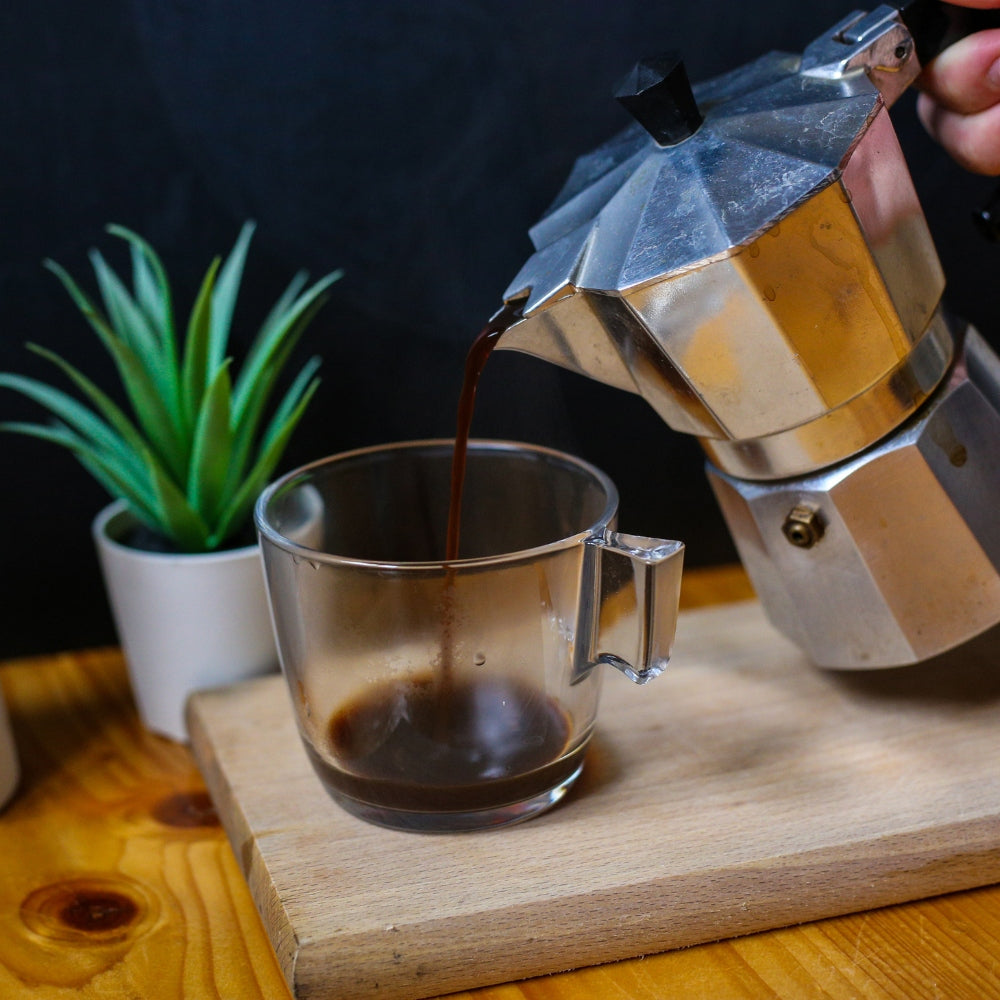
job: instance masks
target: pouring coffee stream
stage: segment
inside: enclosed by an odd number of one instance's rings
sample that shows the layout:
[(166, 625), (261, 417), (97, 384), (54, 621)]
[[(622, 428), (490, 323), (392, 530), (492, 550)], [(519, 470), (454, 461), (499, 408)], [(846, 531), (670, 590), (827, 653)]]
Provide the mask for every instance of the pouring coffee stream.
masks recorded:
[[(426, 674), (377, 685), (339, 710), (329, 721), (326, 738), (336, 757), (354, 763), (351, 773), (332, 770), (318, 756), (312, 761), (332, 789), (397, 810), (475, 810), (531, 798), (567, 779), (580, 765), (584, 746), (567, 755), (572, 724), (556, 700), (541, 690), (495, 671), (478, 677), (457, 677), (455, 628), (456, 562), (460, 555), (461, 510), (475, 397), (481, 374), (500, 336), (521, 316), (519, 306), (506, 304), (487, 324), (468, 349), (456, 417), (456, 433), (452, 457), (446, 543), (446, 569), (442, 582), (439, 663)], [(395, 720), (383, 739), (370, 748), (365, 734), (384, 731), (386, 718)]]
[[(460, 556), (461, 517), (469, 442), (479, 381), (486, 364), (499, 338), (521, 315), (517, 305), (505, 304), (489, 321), (474, 340), (465, 359), (463, 378), (456, 415), (456, 429), (451, 469), (445, 559), (448, 566), (443, 580), (440, 658), (435, 683), (431, 688), (433, 728), (437, 741), (443, 743), (453, 742), (456, 735), (455, 717), (454, 660), (455, 569), (451, 564)], [(469, 707), (459, 709), (459, 716), (472, 720), (475, 714)], [(466, 692), (465, 698), (471, 706), (476, 699)], [(528, 693), (524, 692), (524, 701), (530, 700)]]
[(474, 411), (475, 398), (481, 374), (500, 337), (512, 325), (522, 317), (519, 303), (509, 303), (504, 305), (486, 325), (474, 341), (466, 357), (463, 381), (457, 411), (455, 445), (452, 465), (450, 495), (445, 557), (449, 562), (459, 558), (461, 508), (469, 439)]

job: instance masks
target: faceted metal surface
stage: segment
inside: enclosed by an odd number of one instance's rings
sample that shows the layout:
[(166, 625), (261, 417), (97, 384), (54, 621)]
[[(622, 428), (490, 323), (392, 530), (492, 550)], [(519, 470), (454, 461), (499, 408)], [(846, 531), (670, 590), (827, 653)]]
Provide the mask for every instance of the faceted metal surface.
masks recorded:
[[(913, 413), (945, 374), (952, 350), (933, 322), (944, 285), (943, 275), (883, 99), (864, 71), (898, 82), (913, 75), (903, 27), (881, 8), (871, 16), (850, 18), (797, 57), (775, 53), (695, 89), (705, 120), (700, 130), (676, 145), (661, 147), (637, 124), (579, 162), (551, 210), (530, 232), (537, 249), (504, 294), (507, 301), (522, 300), (523, 319), (501, 336), (498, 347), (524, 351), (642, 396), (672, 428), (701, 437), (712, 459), (734, 474), (774, 479), (808, 472), (867, 448)], [(881, 60), (899, 56), (900, 67), (871, 66), (865, 55)]]
[(537, 251), (506, 290), (506, 301), (528, 296), (523, 311), (529, 315), (572, 290), (618, 292), (707, 262), (751, 241), (822, 187), (834, 181), (857, 141), (882, 106), (891, 104), (920, 71), (912, 56), (912, 43), (894, 8), (882, 6), (870, 15), (855, 12), (811, 44), (801, 56), (776, 52), (693, 88), (705, 121), (684, 143), (661, 146), (635, 121), (605, 145), (579, 158), (563, 188), (546, 214), (528, 233)]
[[(856, 459), (812, 477), (771, 484), (735, 479), (709, 467), (709, 477), (747, 570), (772, 622), (818, 665), (831, 668), (873, 668), (914, 663), (954, 647), (1000, 621), (1000, 523), (995, 514), (1000, 485), (997, 443), (1000, 439), (1000, 361), (971, 329), (962, 354), (945, 384), (926, 407), (892, 437)], [(791, 511), (803, 506), (812, 509), (822, 525), (822, 536), (809, 547), (792, 544), (785, 529)]]
[(677, 146), (659, 147), (639, 124), (632, 124), (608, 144), (578, 160), (564, 188), (544, 218), (529, 231), (537, 251), (506, 290), (505, 300), (516, 299), (529, 292), (524, 312), (532, 314), (569, 290), (620, 291), (649, 281), (661, 279), (724, 254), (756, 237), (817, 189), (832, 182), (844, 158), (882, 103), (878, 92), (863, 75), (839, 81), (798, 75), (798, 58), (776, 54), (694, 89), (706, 122), (692, 137)]
[(953, 357), (954, 344), (949, 324), (939, 312), (921, 339), (895, 369), (889, 369), (875, 384), (818, 418), (764, 438), (731, 441), (702, 438), (701, 442), (709, 460), (727, 474), (762, 480), (804, 474), (838, 462), (869, 447), (911, 415), (934, 390)]

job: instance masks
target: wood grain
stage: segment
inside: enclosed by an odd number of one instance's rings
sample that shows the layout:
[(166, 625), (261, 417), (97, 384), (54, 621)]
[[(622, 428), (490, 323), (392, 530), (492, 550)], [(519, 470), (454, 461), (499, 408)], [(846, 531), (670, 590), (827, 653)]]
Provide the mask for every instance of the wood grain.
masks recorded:
[[(10, 661), (0, 664), (0, 675), (25, 773), (18, 794), (0, 818), (0, 996), (7, 1000), (210, 998), (287, 1000), (290, 996), (235, 858), (205, 799), (205, 786), (188, 749), (145, 733), (136, 719), (121, 658), (114, 649)], [(1000, 997), (1000, 887), (989, 887), (689, 948), (456, 994), (455, 1000), (659, 1000), (803, 998), (919, 1000)], [(751, 595), (740, 569), (686, 570), (681, 601), (687, 607)], [(84, 931), (50, 919), (59, 886), (89, 889), (75, 900), (77, 924), (84, 914)], [(128, 920), (128, 906), (100, 893), (116, 893), (138, 904)]]
[[(900, 673), (830, 674), (816, 671), (766, 623), (755, 601), (684, 614), (671, 670), (647, 689), (607, 682), (596, 741), (581, 784), (560, 808), (521, 827), (472, 836), (426, 837), (378, 830), (344, 814), (326, 797), (302, 754), (280, 677), (195, 698), (192, 708), (193, 744), (288, 979), (299, 998), (416, 997), (711, 941), (993, 882), (1000, 874), (1000, 781), (994, 766), (1000, 744), (1000, 638), (993, 634), (953, 655)], [(751, 964), (732, 984), (789, 996), (802, 959), (782, 954), (762, 979)], [(724, 979), (747, 967), (747, 942), (717, 946), (711, 960)], [(804, 953), (813, 940), (801, 933), (793, 942)], [(559, 988), (551, 978), (527, 990)], [(610, 972), (577, 973), (573, 983)]]
[(141, 728), (132, 703), (121, 657), (115, 649), (7, 662), (1, 673), (22, 765), (22, 786), (0, 820), (0, 993), (5, 1000), (64, 998), (68, 996), (170, 998), (277, 998), (289, 996), (240, 873), (188, 748), (153, 735)]

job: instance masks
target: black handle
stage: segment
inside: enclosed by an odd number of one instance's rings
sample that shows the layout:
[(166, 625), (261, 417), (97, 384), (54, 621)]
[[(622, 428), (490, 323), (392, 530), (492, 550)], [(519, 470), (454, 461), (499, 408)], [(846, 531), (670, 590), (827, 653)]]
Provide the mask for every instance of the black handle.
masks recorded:
[(974, 9), (943, 3), (938, 0), (912, 0), (899, 8), (901, 19), (913, 38), (920, 65), (924, 66), (957, 40), (980, 31), (1000, 27), (1000, 9)]

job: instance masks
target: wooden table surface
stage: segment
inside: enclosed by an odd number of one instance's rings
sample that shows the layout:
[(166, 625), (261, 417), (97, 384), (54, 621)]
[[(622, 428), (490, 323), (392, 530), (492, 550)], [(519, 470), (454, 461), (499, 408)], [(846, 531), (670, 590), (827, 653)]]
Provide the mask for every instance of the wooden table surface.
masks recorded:
[[(24, 773), (20, 789), (0, 817), (0, 998), (69, 998), (287, 999), (289, 995), (237, 864), (215, 815), (189, 748), (146, 733), (137, 719), (119, 652), (105, 649), (6, 661), (0, 673)], [(637, 1000), (680, 998), (977, 998), (1000, 997), (1000, 886), (980, 889), (718, 943), (459, 994), (478, 1000), (578, 1000), (595, 997)], [(751, 596), (740, 569), (687, 570), (681, 606), (690, 607)]]

